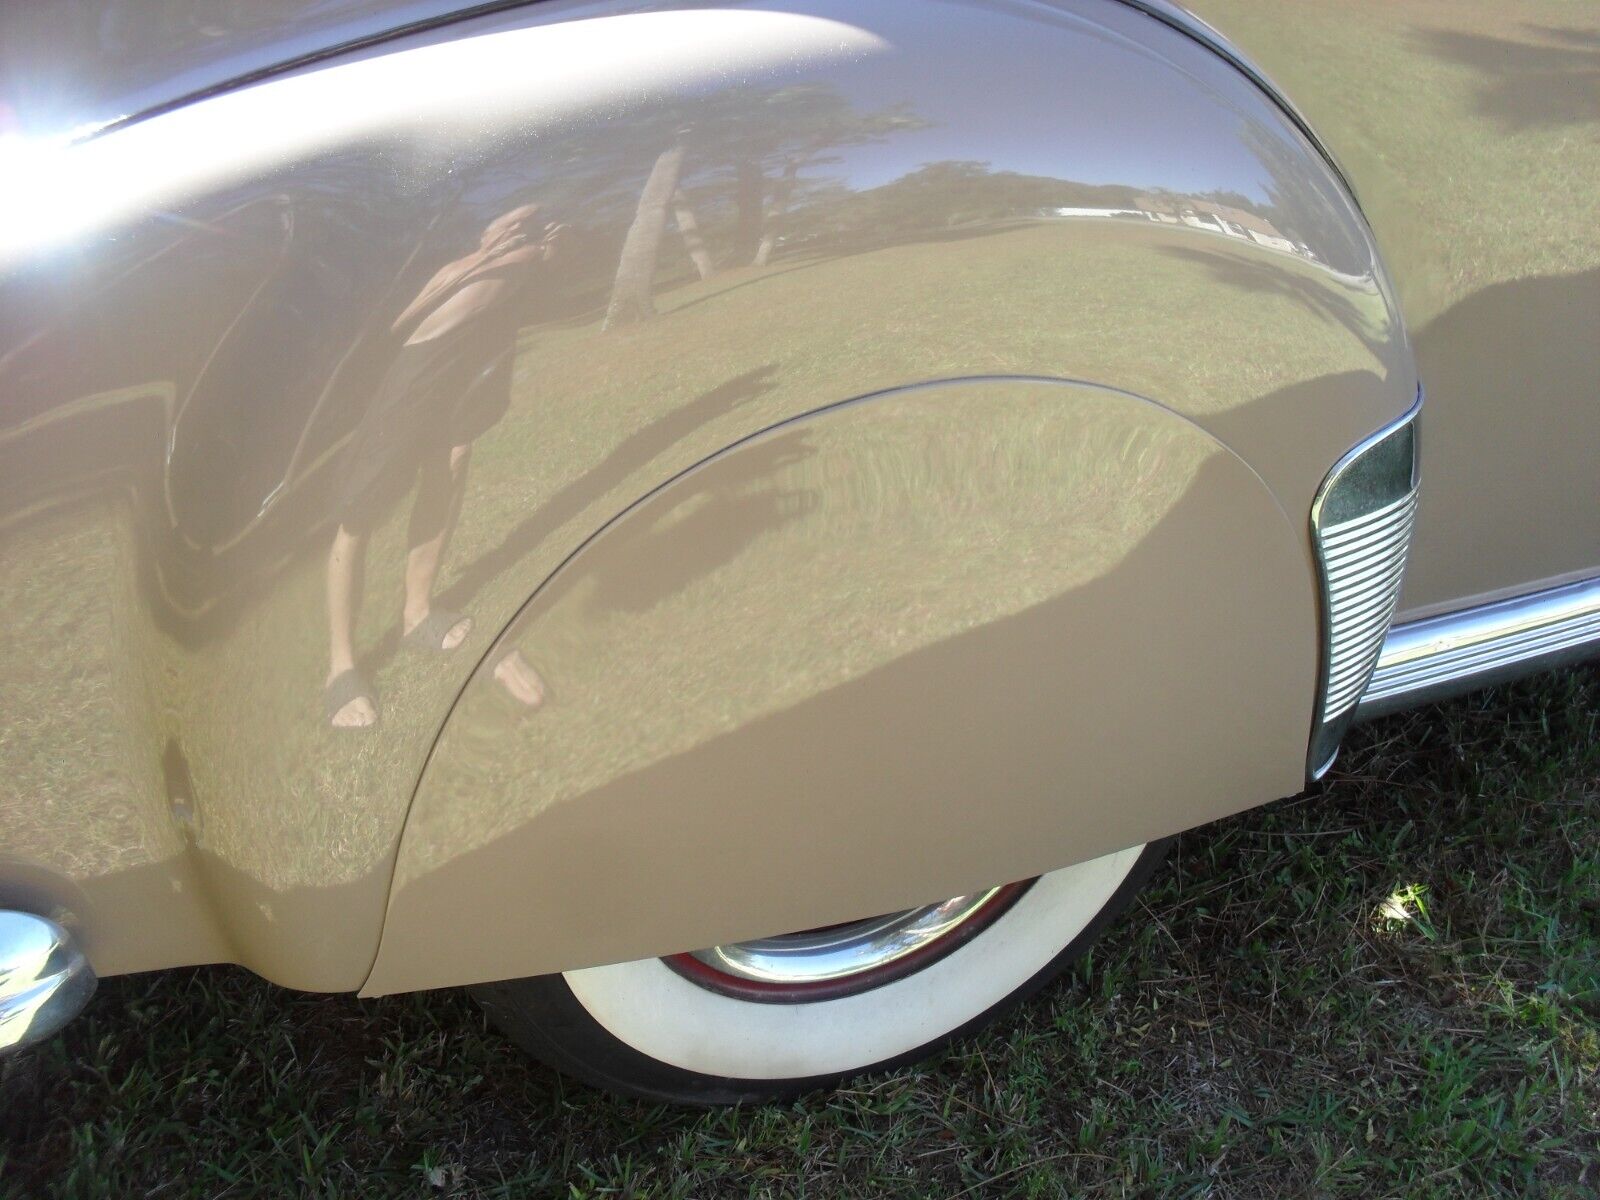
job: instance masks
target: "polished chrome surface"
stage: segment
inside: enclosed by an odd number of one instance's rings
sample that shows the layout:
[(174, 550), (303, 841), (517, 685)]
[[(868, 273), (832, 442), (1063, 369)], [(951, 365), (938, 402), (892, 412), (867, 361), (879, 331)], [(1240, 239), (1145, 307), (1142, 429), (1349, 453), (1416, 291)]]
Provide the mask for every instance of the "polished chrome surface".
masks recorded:
[(0, 1053), (17, 1050), (49, 1038), (82, 1010), (96, 989), (96, 976), (69, 933), (51, 920), (29, 913), (0, 909)]
[(1589, 658), (1600, 652), (1600, 579), (1593, 579), (1394, 627), (1386, 639), (1375, 671), (1358, 706), (1357, 717), (1371, 717), (1475, 688)]
[(1399, 596), (1417, 505), (1416, 417), (1421, 401), (1399, 421), (1364, 441), (1334, 465), (1312, 508), (1313, 540), (1322, 581), (1325, 612), (1323, 675), (1309, 761), (1313, 779), (1327, 770), (1356, 705), (1374, 669)]
[(1326, 529), (1322, 541), (1330, 597), (1329, 614), (1331, 630), (1329, 664), (1324, 717), (1331, 720), (1344, 714), (1357, 701), (1372, 670), (1393, 613), (1415, 513), (1416, 495), (1415, 491), (1363, 518)]
[(979, 912), (1001, 889), (996, 887), (985, 892), (955, 897), (939, 903), (826, 928), (713, 947), (693, 953), (693, 957), (721, 972), (744, 979), (777, 984), (798, 985), (843, 979), (882, 968), (935, 943)]

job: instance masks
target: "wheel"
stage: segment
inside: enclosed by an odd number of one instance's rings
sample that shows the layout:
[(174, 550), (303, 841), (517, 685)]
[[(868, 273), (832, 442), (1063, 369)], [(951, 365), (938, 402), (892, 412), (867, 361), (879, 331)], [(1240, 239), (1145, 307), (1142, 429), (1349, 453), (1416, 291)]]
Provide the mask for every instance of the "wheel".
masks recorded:
[(921, 1058), (981, 1027), (1061, 972), (1131, 900), (1166, 850), (1164, 841), (1124, 850), (1022, 882), (884, 916), (661, 959), (647, 959), (479, 986), (473, 990), (493, 1020), (520, 1046), (552, 1066), (603, 1088), (658, 1101), (717, 1104), (778, 1099)]

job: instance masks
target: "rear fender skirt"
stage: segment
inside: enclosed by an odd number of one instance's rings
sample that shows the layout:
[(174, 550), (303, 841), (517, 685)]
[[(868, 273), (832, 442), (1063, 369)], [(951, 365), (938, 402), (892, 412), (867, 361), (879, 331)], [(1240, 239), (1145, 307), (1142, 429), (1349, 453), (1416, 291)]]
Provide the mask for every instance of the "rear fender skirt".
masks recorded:
[[(369, 992), (382, 992), (624, 960), (848, 919), (1035, 873), (1159, 837), (1299, 788), (1316, 668), (1316, 605), (1303, 569), (1298, 533), (1253, 471), (1195, 424), (1129, 394), (1063, 381), (991, 377), (900, 389), (810, 414), (739, 443), (645, 497), (583, 546), (540, 591), (490, 652), (436, 746), (407, 829), (385, 943)], [(541, 674), (546, 700), (530, 713), (498, 675), (508, 661)]]

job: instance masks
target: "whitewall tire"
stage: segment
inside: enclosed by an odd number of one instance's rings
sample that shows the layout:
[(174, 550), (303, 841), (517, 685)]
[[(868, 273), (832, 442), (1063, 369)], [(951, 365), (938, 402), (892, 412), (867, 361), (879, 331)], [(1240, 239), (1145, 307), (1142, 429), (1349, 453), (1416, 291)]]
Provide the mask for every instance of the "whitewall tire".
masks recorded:
[[(1078, 864), (974, 899), (938, 928), (923, 916), (926, 944), (908, 955), (909, 934), (877, 935), (878, 960), (862, 959), (827, 982), (812, 982), (801, 973), (822, 959), (815, 934), (803, 945), (793, 971), (782, 958), (708, 952), (672, 960), (648, 959), (482, 986), (474, 991), (496, 1022), (536, 1057), (600, 1086), (658, 1100), (722, 1103), (778, 1098), (923, 1057), (950, 1040), (975, 1030), (1044, 984), (1087, 948), (1100, 929), (1129, 903), (1165, 849), (1164, 843), (1131, 848)], [(854, 940), (859, 944), (893, 918), (879, 918)], [(745, 946), (784, 948), (781, 938)], [(852, 934), (846, 927), (835, 927), (834, 944)], [(779, 976), (789, 987), (765, 981)]]

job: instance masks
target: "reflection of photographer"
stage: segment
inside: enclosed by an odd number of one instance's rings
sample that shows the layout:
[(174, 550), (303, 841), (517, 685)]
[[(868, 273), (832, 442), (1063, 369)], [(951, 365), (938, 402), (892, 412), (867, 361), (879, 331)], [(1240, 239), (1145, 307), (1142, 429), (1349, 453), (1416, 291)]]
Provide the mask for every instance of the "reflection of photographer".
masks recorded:
[(520, 266), (552, 258), (569, 227), (554, 222), (543, 224), (538, 241), (530, 235), (540, 209), (535, 204), (513, 210), (494, 221), (485, 230), (477, 250), (442, 267), (390, 327), (399, 334), (414, 322), (418, 322), (405, 342), (409, 346), (440, 336), (488, 307), (501, 295), (510, 273)]
[[(367, 542), (373, 529), (416, 481), (418, 489), (409, 524), (402, 616), (402, 644), (413, 649), (446, 653), (457, 648), (472, 630), (471, 617), (434, 607), (431, 592), (462, 501), (471, 443), (495, 425), (507, 412), (517, 330), (517, 301), (538, 265), (557, 254), (568, 227), (539, 221), (540, 208), (527, 204), (498, 217), (485, 228), (476, 250), (441, 267), (393, 322), (391, 331), (405, 338), (352, 435), (338, 504), (340, 521), (329, 557), (327, 581), (331, 661), (324, 694), (327, 719), (337, 728), (373, 726), (379, 713), (376, 691), (354, 664), (354, 639)], [(525, 703), (536, 704), (543, 695), (536, 676), (519, 657), (505, 660), (495, 672), (507, 689)]]

